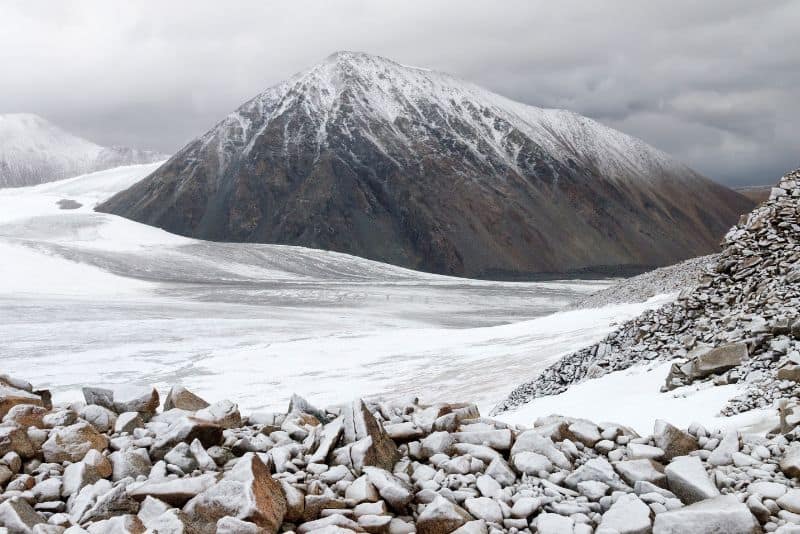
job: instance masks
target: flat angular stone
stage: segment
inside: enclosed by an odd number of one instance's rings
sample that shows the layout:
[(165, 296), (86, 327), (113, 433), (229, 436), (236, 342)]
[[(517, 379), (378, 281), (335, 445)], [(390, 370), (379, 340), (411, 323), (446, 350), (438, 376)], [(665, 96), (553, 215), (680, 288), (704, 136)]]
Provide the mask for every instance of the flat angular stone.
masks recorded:
[(365, 467), (364, 471), (381, 496), (392, 508), (398, 512), (403, 512), (407, 506), (413, 499), (414, 495), (413, 490), (407, 483), (385, 470), (374, 467)]
[(148, 415), (154, 414), (159, 405), (159, 394), (153, 387), (121, 384), (107, 387), (83, 387), (83, 393), (87, 404), (96, 404), (118, 413), (133, 411)]
[(620, 496), (610, 509), (604, 513), (598, 529), (601, 533), (604, 529), (619, 534), (650, 534), (652, 526), (650, 518), (651, 512), (650, 507), (639, 499), (636, 495), (626, 494)]
[(694, 437), (663, 420), (656, 420), (654, 427), (653, 437), (657, 446), (664, 451), (664, 460), (668, 462), (674, 458), (680, 456), (685, 456), (699, 448), (698, 442)]
[(12, 533), (29, 533), (37, 525), (46, 523), (45, 519), (32, 508), (25, 500), (19, 499), (10, 499), (0, 504), (0, 526), (5, 527)]
[[(399, 454), (396, 444), (387, 434), (369, 410), (363, 400), (358, 400), (344, 407), (343, 414), (343, 430), (342, 441), (347, 444), (362, 443), (363, 453), (360, 463), (365, 466), (373, 466), (388, 470), (391, 470), (399, 458)], [(370, 438), (369, 443), (365, 442), (366, 438)]]
[(685, 504), (692, 504), (706, 499), (710, 499), (719, 495), (719, 491), (710, 479), (699, 457), (685, 456), (674, 459), (665, 469), (668, 488)]
[(652, 534), (683, 534), (697, 532), (736, 534), (761, 534), (761, 529), (759, 523), (745, 504), (740, 502), (734, 495), (725, 495), (706, 500), (681, 508), (656, 515)]
[(184, 387), (180, 386), (173, 386), (165, 397), (164, 402), (163, 410), (167, 411), (174, 408), (194, 412), (208, 407), (209, 403)]
[(649, 482), (661, 487), (666, 487), (666, 478), (663, 465), (651, 459), (638, 459), (636, 460), (628, 460), (616, 462), (613, 465), (617, 472), (625, 482), (632, 486), (639, 481), (644, 481)]

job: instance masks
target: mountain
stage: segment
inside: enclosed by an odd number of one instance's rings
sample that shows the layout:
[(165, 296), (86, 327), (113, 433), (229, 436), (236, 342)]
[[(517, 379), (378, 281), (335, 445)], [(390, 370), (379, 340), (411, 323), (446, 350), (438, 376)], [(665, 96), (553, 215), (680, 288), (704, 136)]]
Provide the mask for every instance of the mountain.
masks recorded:
[(41, 117), (31, 114), (0, 114), (0, 187), (16, 187), (33, 185), (125, 165), (149, 163), (166, 159), (168, 156), (156, 152), (122, 147), (103, 147), (65, 131)]
[(443, 73), (401, 65), (390, 60), (361, 53), (338, 52), (320, 64), (254, 97), (202, 136), (190, 142), (152, 175), (97, 208), (188, 236), (213, 240), (293, 244), (339, 251), (425, 271), (463, 276), (502, 277), (627, 266), (650, 267), (715, 251), (723, 234), (753, 202), (711, 181), (645, 143), (582, 116), (564, 110), (542, 109), (515, 102)]

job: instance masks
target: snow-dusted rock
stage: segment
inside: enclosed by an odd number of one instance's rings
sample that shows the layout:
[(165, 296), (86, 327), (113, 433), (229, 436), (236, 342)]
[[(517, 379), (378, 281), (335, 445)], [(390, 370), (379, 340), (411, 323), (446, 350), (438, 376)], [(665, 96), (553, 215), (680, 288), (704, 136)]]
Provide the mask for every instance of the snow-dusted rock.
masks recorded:
[(474, 519), (469, 513), (457, 505), (440, 496), (436, 496), (432, 503), (427, 505), (417, 519), (416, 526), (418, 534), (448, 534)]
[(761, 530), (757, 521), (746, 505), (740, 502), (734, 496), (724, 495), (698, 502), (676, 510), (662, 513), (656, 516), (653, 528), (653, 534), (684, 534), (690, 532), (716, 532), (730, 534), (759, 534)]
[(626, 494), (619, 497), (615, 503), (603, 515), (598, 528), (598, 532), (615, 532), (619, 534), (650, 534), (652, 526), (650, 517), (652, 512), (649, 507), (636, 496), (631, 494)]
[(676, 457), (665, 469), (667, 480), (668, 488), (686, 504), (690, 504), (715, 497), (719, 495), (719, 491), (709, 478), (699, 458), (695, 456)]
[(90, 449), (102, 451), (108, 447), (108, 438), (99, 432), (87, 422), (79, 422), (69, 426), (52, 430), (47, 441), (41, 446), (45, 461), (59, 463), (66, 461), (73, 462), (80, 461)]

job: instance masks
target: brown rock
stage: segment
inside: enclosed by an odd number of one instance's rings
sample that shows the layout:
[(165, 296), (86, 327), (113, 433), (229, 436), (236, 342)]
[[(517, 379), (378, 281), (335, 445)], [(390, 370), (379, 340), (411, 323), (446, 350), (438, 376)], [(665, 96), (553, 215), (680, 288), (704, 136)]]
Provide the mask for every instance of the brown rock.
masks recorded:
[(664, 452), (664, 461), (668, 462), (676, 457), (685, 456), (699, 448), (699, 444), (694, 437), (663, 420), (655, 420), (653, 436), (657, 447), (661, 448)]
[[(356, 448), (356, 452), (360, 466), (374, 466), (391, 471), (394, 465), (400, 457), (396, 444), (386, 433), (381, 425), (368, 409), (363, 400), (357, 400), (343, 409), (343, 442), (347, 444), (355, 444), (359, 442)], [(366, 438), (371, 438), (367, 442)]]
[(13, 406), (20, 404), (31, 404), (48, 408), (48, 403), (43, 400), (42, 396), (34, 392), (32, 386), (26, 382), (12, 378), (6, 375), (0, 375), (0, 418), (3, 418)]
[(69, 426), (52, 430), (47, 441), (41, 446), (45, 461), (59, 463), (66, 461), (71, 462), (79, 462), (90, 449), (102, 451), (108, 447), (108, 439), (89, 424), (85, 422), (79, 422)]
[(181, 386), (173, 386), (165, 398), (164, 403), (163, 410), (167, 411), (174, 408), (190, 411), (197, 411), (208, 407), (209, 403), (187, 389)]
[(204, 531), (213, 532), (217, 521), (223, 517), (230, 516), (249, 521), (274, 533), (281, 525), (287, 509), (286, 501), (279, 483), (272, 479), (270, 472), (256, 454), (248, 453), (237, 461), (236, 465), (221, 481), (192, 499), (182, 509), (196, 524), (209, 525)]

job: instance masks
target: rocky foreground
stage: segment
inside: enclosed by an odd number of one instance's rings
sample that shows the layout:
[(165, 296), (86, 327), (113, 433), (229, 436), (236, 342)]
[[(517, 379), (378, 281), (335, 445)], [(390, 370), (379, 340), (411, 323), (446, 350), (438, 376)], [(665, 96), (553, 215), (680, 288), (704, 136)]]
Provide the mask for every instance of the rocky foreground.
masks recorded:
[(769, 438), (709, 431), (696, 425), (684, 431), (658, 420), (651, 436), (640, 436), (625, 426), (552, 416), (534, 422), (530, 428), (514, 427), (481, 416), (472, 404), (369, 404), (360, 400), (341, 407), (318, 409), (296, 396), (285, 413), (255, 413), (243, 418), (232, 401), (210, 404), (183, 388), (174, 387), (162, 401), (154, 388), (84, 388), (85, 402), (53, 406), (47, 391), (36, 391), (27, 383), (4, 376), (0, 380), (0, 523), (8, 533), (160, 533), (366, 532), (374, 534), (520, 532), (546, 534), (623, 534), (800, 532), (800, 442), (793, 442), (795, 432)]
[(560, 393), (573, 384), (638, 364), (661, 360), (676, 361), (665, 381), (664, 390), (670, 390), (694, 383), (711, 381), (715, 384), (743, 383), (743, 394), (729, 402), (723, 413), (727, 415), (778, 404), (790, 423), (800, 418), (800, 410), (796, 410), (800, 377), (800, 170), (784, 176), (767, 201), (745, 216), (725, 237), (722, 251), (710, 265), (695, 287), (687, 287), (674, 303), (646, 313), (627, 323), (600, 342), (561, 359), (533, 380), (516, 388), (507, 399), (495, 408), (496, 413), (524, 404), (536, 397)]

